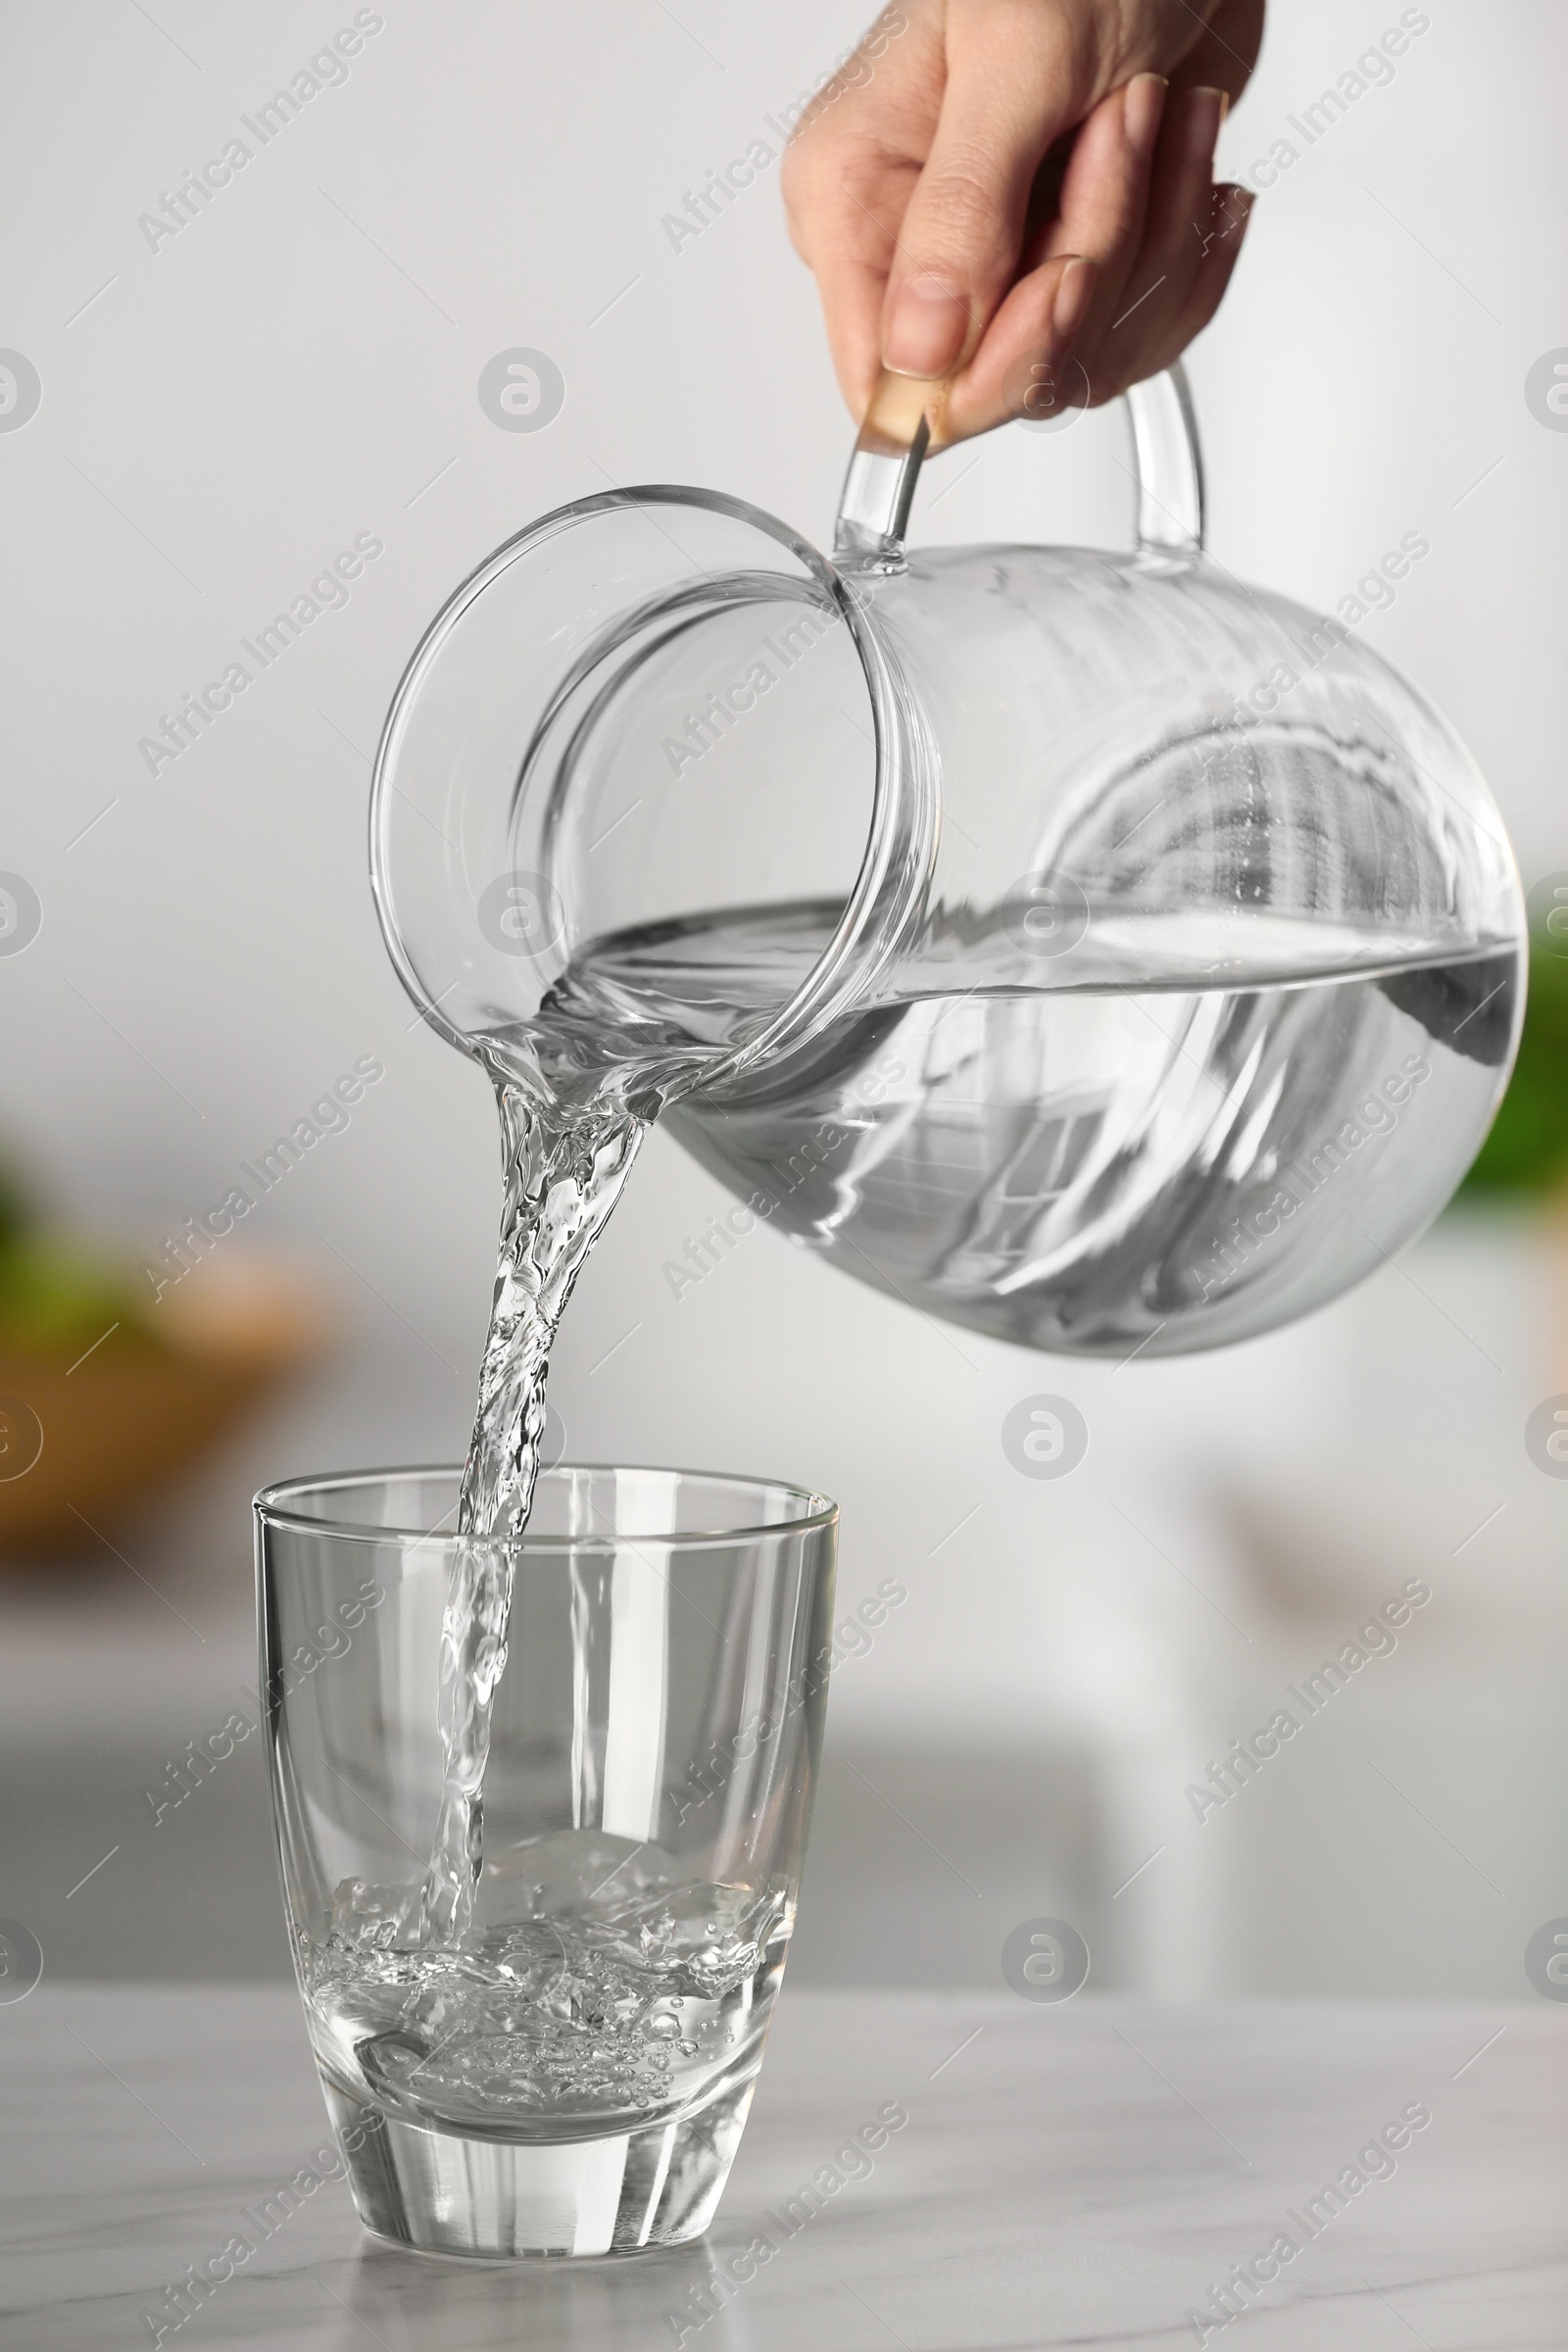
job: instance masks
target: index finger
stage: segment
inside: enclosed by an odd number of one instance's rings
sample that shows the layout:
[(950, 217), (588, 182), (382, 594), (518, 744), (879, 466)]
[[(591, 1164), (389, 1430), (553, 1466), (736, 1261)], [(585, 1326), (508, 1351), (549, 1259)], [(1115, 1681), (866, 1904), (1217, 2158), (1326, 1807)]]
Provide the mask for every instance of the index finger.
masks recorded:
[(882, 317), (882, 357), (893, 370), (928, 377), (950, 376), (972, 356), (1017, 272), (1035, 174), (1049, 147), (1080, 109), (1079, 69), (1056, 13), (1019, 6), (976, 15), (956, 11), (949, 18), (948, 74), (934, 140), (902, 220)]

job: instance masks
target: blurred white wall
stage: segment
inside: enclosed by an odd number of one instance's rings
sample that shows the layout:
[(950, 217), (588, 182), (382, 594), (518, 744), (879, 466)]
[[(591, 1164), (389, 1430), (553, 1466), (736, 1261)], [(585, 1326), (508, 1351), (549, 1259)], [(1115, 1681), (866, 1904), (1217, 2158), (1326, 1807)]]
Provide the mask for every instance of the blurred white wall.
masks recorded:
[[(448, 589), (496, 542), (549, 507), (620, 481), (719, 485), (826, 539), (849, 443), (808, 276), (787, 246), (774, 172), (677, 253), (661, 220), (856, 37), (858, 5), (633, 0), (387, 0), (343, 81), (315, 97), (178, 235), (151, 245), (137, 221), (318, 52), (354, 8), (85, 0), (9, 19), (0, 178), (13, 234), (0, 336), (37, 368), (42, 406), (0, 445), (9, 555), (0, 581), (8, 678), (1, 867), (24, 874), (43, 902), (41, 935), (0, 965), (1, 1140), (30, 1154), (63, 1205), (110, 1229), (163, 1229), (212, 1200), (358, 1055), (379, 1056), (387, 1076), (254, 1215), (256, 1235), (315, 1255), (351, 1334), (335, 1372), (232, 1455), (201, 1520), (212, 1573), (240, 1573), (247, 1485), (301, 1468), (460, 1451), (488, 1299), (498, 1198), (494, 1114), (478, 1073), (416, 1024), (383, 955), (365, 877), (368, 760), (404, 659)], [(1422, 1540), (1435, 1557), (1502, 1499), (1524, 1582), (1563, 1523), (1518, 1442), (1525, 1413), (1565, 1374), (1529, 1246), (1436, 1244), (1302, 1330), (1192, 1365), (1072, 1366), (934, 1328), (760, 1234), (677, 1303), (659, 1270), (719, 1200), (710, 1181), (657, 1136), (567, 1319), (552, 1387), (575, 1454), (756, 1468), (819, 1483), (844, 1503), (843, 1587), (852, 1598), (893, 1569), (911, 1595), (834, 1695), (836, 1738), (1027, 1750), (1085, 1723), (1120, 1757), (1102, 1835), (1129, 1871), (1200, 1743), (1264, 1622), (1254, 1553), (1222, 1497), (1364, 1488), (1394, 1511), (1438, 1480), (1451, 1499)], [(1568, 338), (1568, 195), (1560, 121), (1568, 27), (1553, 0), (1439, 1), (1396, 71), (1310, 147), (1286, 127), (1400, 12), (1343, 0), (1275, 0), (1263, 63), (1221, 149), (1239, 176), (1285, 135), (1303, 151), (1260, 201), (1230, 304), (1192, 360), (1209, 458), (1214, 552), (1236, 571), (1327, 607), (1410, 529), (1433, 547), (1365, 634), (1438, 695), (1492, 775), (1528, 880), (1568, 862), (1563, 602), (1568, 443), (1526, 406), (1526, 372)], [(932, 536), (1124, 538), (1130, 517), (1117, 416), (1052, 437), (1014, 428), (931, 469), (916, 528)], [(151, 775), (137, 743), (361, 533), (385, 543), (351, 590), (177, 760)], [(1180, 1880), (1130, 1940), (1158, 1982), (1265, 1981), (1265, 1965), (1218, 1957), (1206, 1877)], [(1060, 1489), (1017, 1480), (998, 1446), (1006, 1407), (1036, 1390), (1066, 1391), (1091, 1420), (1090, 1458)], [(518, 345), (548, 352), (565, 379), (564, 408), (541, 432), (499, 431), (475, 397), (484, 363)], [(1513, 1990), (1524, 1929), (1568, 1899), (1531, 1840), (1519, 1915), (1479, 1936), (1470, 1978)], [(1362, 1607), (1383, 1597), (1384, 1568), (1324, 1521)], [(1458, 1865), (1435, 1864), (1437, 1911), (1469, 1887)]]

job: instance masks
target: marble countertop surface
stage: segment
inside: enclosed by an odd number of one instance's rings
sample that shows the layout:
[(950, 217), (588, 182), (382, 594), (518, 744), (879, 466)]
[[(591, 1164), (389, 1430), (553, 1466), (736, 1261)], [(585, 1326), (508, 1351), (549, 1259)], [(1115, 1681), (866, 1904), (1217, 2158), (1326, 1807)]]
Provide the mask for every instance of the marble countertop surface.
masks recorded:
[[(141, 2345), (257, 2344), (271, 2352), (468, 2352), (469, 2347), (693, 2347), (705, 2352), (1024, 2352), (1033, 2347), (1154, 2348), (1236, 2341), (1256, 2351), (1514, 2352), (1568, 2344), (1568, 2012), (1546, 2006), (1253, 2003), (1174, 2009), (1109, 1995), (1036, 2005), (1009, 1994), (785, 1992), (740, 2158), (710, 2237), (678, 2251), (606, 2261), (469, 2265), (422, 2260), (368, 2238), (339, 2179), (319, 2185), (177, 2330), (168, 2326), (165, 2288), (219, 2250), (326, 2141), (326, 2123), (294, 1995), (277, 1987), (49, 1986), (0, 2008), (0, 2338), (12, 2352)], [(889, 2101), (907, 2109), (907, 2125), (743, 2286), (725, 2276), (770, 2208), (789, 2198)], [(1222, 2326), (1209, 2288), (1268, 2254), (1283, 2232), (1300, 2249)], [(1429, 2116), (1394, 2154), (1374, 2152), (1377, 2137), (1412, 2112)]]

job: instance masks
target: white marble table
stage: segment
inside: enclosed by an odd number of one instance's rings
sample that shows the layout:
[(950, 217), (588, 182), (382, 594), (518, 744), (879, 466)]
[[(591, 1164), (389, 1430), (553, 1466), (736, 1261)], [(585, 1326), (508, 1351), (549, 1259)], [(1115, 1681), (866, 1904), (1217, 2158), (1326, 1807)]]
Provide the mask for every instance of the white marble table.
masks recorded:
[[(1200, 2340), (1189, 2314), (1228, 2273), (1292, 2231), (1303, 2250), (1207, 2343), (1354, 2352), (1514, 2352), (1568, 2343), (1568, 2012), (1557, 2008), (1293, 2004), (1171, 2009), (1092, 1993), (1056, 2007), (999, 1994), (786, 1993), (746, 2140), (717, 2222), (705, 2244), (662, 2255), (567, 2265), (472, 2266), (420, 2260), (367, 2238), (338, 2180), (310, 2194), (165, 2344), (249, 2343), (287, 2352), (460, 2352), (487, 2346), (702, 2347), (702, 2352), (985, 2352), (1052, 2346), (1173, 2347)], [(0, 2340), (13, 2352), (148, 2345), (166, 2287), (224, 2246), (327, 2139), (294, 1996), (276, 1988), (49, 1987), (0, 2011)], [(865, 2177), (850, 2180), (739, 2290), (714, 2283), (762, 2223), (890, 2101), (908, 2111)], [(1294, 2217), (1410, 2107), (1432, 2119), (1310, 2238)]]

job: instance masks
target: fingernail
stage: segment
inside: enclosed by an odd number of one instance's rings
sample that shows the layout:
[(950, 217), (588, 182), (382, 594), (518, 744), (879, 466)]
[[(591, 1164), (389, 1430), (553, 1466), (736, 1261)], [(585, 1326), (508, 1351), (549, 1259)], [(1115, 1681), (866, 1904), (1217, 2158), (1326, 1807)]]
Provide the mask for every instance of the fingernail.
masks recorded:
[(1058, 285), (1052, 313), (1052, 334), (1061, 343), (1069, 342), (1080, 330), (1087, 316), (1095, 288), (1097, 273), (1095, 263), (1082, 257), (1072, 257), (1067, 263)]
[(1185, 144), (1188, 157), (1195, 163), (1206, 162), (1212, 158), (1229, 104), (1228, 93), (1215, 87), (1198, 86), (1187, 92), (1187, 117), (1185, 126)]
[(884, 342), (885, 366), (899, 372), (935, 379), (951, 371), (960, 356), (968, 327), (968, 306), (961, 292), (950, 279), (925, 274), (911, 279), (901, 288), (895, 300)]
[(1169, 85), (1166, 77), (1151, 73), (1137, 74), (1127, 85), (1124, 100), (1124, 135), (1135, 156), (1143, 158), (1152, 153), (1157, 139)]

